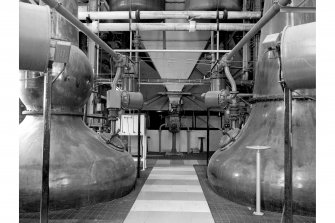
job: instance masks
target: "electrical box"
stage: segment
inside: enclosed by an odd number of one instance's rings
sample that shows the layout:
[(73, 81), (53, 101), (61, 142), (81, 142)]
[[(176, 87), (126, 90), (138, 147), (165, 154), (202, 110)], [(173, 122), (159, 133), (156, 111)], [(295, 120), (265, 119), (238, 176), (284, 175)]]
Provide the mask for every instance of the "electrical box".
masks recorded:
[[(121, 115), (120, 119), (117, 121), (116, 125), (116, 129), (120, 129), (119, 135), (137, 136), (138, 134), (138, 115), (136, 114), (132, 115)], [(141, 122), (140, 127), (140, 135), (145, 135), (146, 127), (146, 119), (144, 114), (141, 114), (140, 119)]]
[(121, 93), (123, 92), (118, 90), (114, 89), (116, 90), (111, 90), (107, 91), (107, 109), (121, 109)]

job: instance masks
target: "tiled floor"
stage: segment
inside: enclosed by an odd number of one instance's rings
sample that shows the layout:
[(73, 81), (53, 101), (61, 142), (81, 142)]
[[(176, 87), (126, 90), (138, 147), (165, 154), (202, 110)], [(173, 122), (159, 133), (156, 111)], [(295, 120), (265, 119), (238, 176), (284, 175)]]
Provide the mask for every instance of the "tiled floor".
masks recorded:
[[(201, 159), (195, 160), (190, 160), (186, 156), (184, 160), (179, 157), (168, 157), (171, 159), (148, 159), (148, 167), (145, 171), (141, 171), (141, 178), (137, 181), (135, 189), (125, 197), (111, 201), (77, 209), (70, 209), (58, 211), (51, 211), (49, 214), (50, 223), (94, 223), (151, 222), (159, 223), (172, 222), (198, 222), (205, 223), (209, 222), (222, 223), (234, 222), (238, 223), (269, 222), (281, 222), (281, 213), (265, 212), (264, 216), (260, 217), (252, 215), (252, 208), (246, 207), (227, 200), (215, 193), (210, 186), (206, 177), (206, 165), (205, 155), (193, 156)], [(20, 223), (39, 222), (39, 213), (20, 213)], [(316, 222), (315, 217), (294, 216), (294, 222)]]
[(193, 165), (198, 164), (198, 161), (194, 160), (177, 160), (180, 162), (173, 162), (176, 160), (157, 160), (156, 164), (151, 172), (138, 197), (124, 222), (127, 223), (151, 223), (164, 222), (183, 223), (187, 222), (196, 223), (214, 223), (214, 221), (201, 187)]
[[(215, 193), (212, 189), (206, 177), (207, 165), (195, 165), (194, 167), (198, 176), (201, 185), (209, 206), (214, 219), (216, 223), (278, 223), (282, 223), (282, 214), (280, 213), (266, 211), (262, 210), (265, 213), (264, 216), (253, 216), (254, 207), (249, 207), (237, 204), (222, 197)], [(315, 217), (302, 216), (294, 215), (294, 223), (311, 223), (316, 222)]]

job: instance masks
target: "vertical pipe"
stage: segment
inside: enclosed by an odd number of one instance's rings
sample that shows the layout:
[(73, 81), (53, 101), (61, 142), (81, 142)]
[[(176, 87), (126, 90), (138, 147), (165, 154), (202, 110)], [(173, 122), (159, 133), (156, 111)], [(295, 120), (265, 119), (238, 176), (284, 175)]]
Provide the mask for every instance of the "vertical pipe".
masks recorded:
[(256, 158), (256, 213), (254, 214), (259, 215), (261, 215), (261, 195), (260, 174), (260, 151), (261, 150), (257, 149)]
[(207, 165), (208, 167), (209, 159), (209, 123), (210, 111), (211, 110), (207, 109), (207, 155), (206, 153), (207, 161)]
[(137, 164), (137, 178), (140, 178), (140, 165), (141, 159), (140, 148), (141, 142), (140, 144), (141, 136), (141, 110), (138, 110), (138, 149)]
[[(139, 56), (139, 52), (135, 52), (135, 63), (136, 67), (135, 72), (135, 78), (137, 78), (138, 79), (138, 83), (139, 85), (140, 77), (139, 79), (140, 68)], [(140, 31), (136, 30), (135, 41), (135, 49), (138, 50), (140, 45), (140, 39), (139, 32)], [(134, 84), (134, 91), (140, 91), (139, 86), (136, 86), (136, 84)]]
[[(97, 48), (98, 48), (94, 41), (89, 38), (87, 38), (87, 55), (92, 68), (93, 68), (93, 73), (95, 76), (98, 72), (99, 71), (95, 68), (98, 66), (97, 57)], [(89, 99), (86, 103), (85, 107), (86, 115), (89, 114), (94, 114), (95, 112), (93, 101), (94, 101), (94, 97), (95, 93), (92, 93), (89, 98)], [(97, 0), (89, 0), (88, 5), (88, 10), (91, 11), (97, 11), (98, 7), (98, 5)], [(87, 116), (84, 116), (84, 121), (87, 125), (90, 120), (94, 120), (91, 118), (87, 118)], [(93, 82), (93, 89), (95, 89), (95, 85)]]
[(291, 90), (285, 87), (284, 90), (284, 98), (285, 108), (284, 115), (285, 113), (284, 120), (284, 171), (285, 175), (284, 198), (284, 223), (293, 223), (293, 217), (292, 202), (293, 198), (292, 187), (292, 141), (291, 137), (292, 131), (292, 94)]
[(174, 131), (172, 134), (172, 146), (171, 153), (173, 154), (177, 153), (176, 146), (176, 134)]
[(160, 128), (159, 130), (159, 152), (161, 152), (161, 134), (162, 130)]
[(188, 126), (187, 131), (187, 153), (190, 153), (190, 130)]
[[(219, 31), (217, 31), (217, 36), (216, 34), (217, 38), (216, 41), (217, 39), (217, 44), (216, 42), (217, 46), (216, 60), (219, 60), (219, 49), (220, 47), (219, 46), (220, 44)], [(219, 70), (217, 66), (217, 71), (219, 74)]]
[(167, 125), (165, 123), (163, 124), (159, 127), (159, 151), (160, 153), (162, 149), (160, 148), (162, 148), (161, 143), (161, 139), (162, 127)]
[(40, 223), (48, 223), (49, 196), (49, 172), (50, 150), (50, 139), (51, 117), (51, 83), (49, 71), (45, 73), (44, 80), (44, 87), (43, 110), (43, 119), (44, 127), (43, 131), (42, 164), (42, 189), (40, 207)]
[[(211, 50), (214, 50), (214, 31), (211, 31)], [(213, 70), (213, 67), (215, 63), (216, 59), (215, 57), (215, 53), (213, 52), (211, 55), (212, 59), (211, 57), (211, 67)]]
[[(242, 64), (243, 62), (242, 68), (243, 74), (242, 79), (244, 80), (248, 80), (248, 54), (249, 42), (247, 42), (243, 47), (243, 55)], [(247, 0), (243, 0), (243, 11), (247, 11)], [(247, 20), (243, 20), (243, 23), (248, 23)], [(243, 35), (247, 34), (246, 33), (244, 30)]]

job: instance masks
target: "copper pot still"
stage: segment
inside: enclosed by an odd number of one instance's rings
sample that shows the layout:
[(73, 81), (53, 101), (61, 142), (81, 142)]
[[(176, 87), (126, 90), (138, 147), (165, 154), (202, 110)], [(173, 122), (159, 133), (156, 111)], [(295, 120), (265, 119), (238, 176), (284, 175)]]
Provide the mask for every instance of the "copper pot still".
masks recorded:
[[(246, 149), (246, 146), (256, 145), (271, 146), (270, 150), (262, 152), (261, 186), (262, 190), (261, 201), (262, 209), (281, 212), (283, 208), (284, 192), (284, 110), (283, 91), (279, 83), (279, 63), (261, 44), (267, 35), (280, 32), (288, 25), (297, 25), (316, 21), (314, 13), (278, 13), (261, 31), (260, 45), (255, 79), (254, 94), (254, 102), (249, 119), (235, 142), (225, 150), (218, 149), (211, 158), (207, 171), (210, 184), (218, 194), (228, 199), (241, 204), (254, 207), (256, 196), (255, 190), (256, 186), (256, 162), (255, 151)], [(315, 101), (304, 96), (315, 96), (315, 89), (310, 90), (298, 90), (294, 92), (292, 125), (293, 139), (293, 210), (295, 214), (306, 215), (315, 215), (316, 205), (316, 166), (315, 155), (316, 151), (315, 130), (316, 123), (315, 108)], [(306, 0), (303, 7), (315, 7), (315, 0)], [(264, 13), (273, 5), (272, 1), (264, 1)], [(293, 0), (291, 5), (298, 5), (301, 1)], [(300, 97), (296, 94), (297, 91)]]
[[(57, 209), (76, 208), (114, 199), (125, 195), (131, 191), (134, 186), (136, 179), (135, 163), (129, 153), (119, 151), (108, 145), (92, 130), (83, 123), (81, 109), (90, 96), (94, 77), (92, 68), (86, 56), (78, 47), (78, 31), (54, 11), (52, 17), (52, 37), (57, 40), (68, 41), (72, 43), (69, 60), (64, 71), (55, 81), (52, 87), (52, 96), (50, 158), (49, 186), (50, 190), (49, 208), (53, 210)], [(42, 182), (42, 157), (43, 123), (42, 109), (43, 105), (43, 87), (44, 79), (41, 73), (29, 71), (20, 71), (20, 98), (27, 108), (25, 120), (19, 125), (19, 198), (20, 212), (39, 211)], [(78, 8), (78, 0), (62, 0), (64, 6), (76, 16)], [(51, 79), (54, 79), (63, 68), (63, 64), (53, 64)]]

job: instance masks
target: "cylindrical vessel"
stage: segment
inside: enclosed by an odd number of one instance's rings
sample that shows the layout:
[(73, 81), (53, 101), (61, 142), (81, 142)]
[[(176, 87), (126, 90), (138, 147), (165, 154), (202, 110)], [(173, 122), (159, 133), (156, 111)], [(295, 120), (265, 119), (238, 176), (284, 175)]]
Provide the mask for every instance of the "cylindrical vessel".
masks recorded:
[(143, 105), (143, 96), (141, 92), (131, 92), (123, 91), (121, 95), (121, 103), (123, 108), (126, 109), (141, 109)]
[[(36, 5), (24, 3), (20, 2), (19, 7), (19, 62), (19, 69), (45, 72), (47, 68), (50, 52), (50, 41), (51, 35), (50, 30), (51, 24), (50, 15), (50, 11), (49, 7), (44, 7)], [(32, 58), (31, 54), (35, 55)]]
[(192, 11), (196, 11), (209, 10), (207, 11), (213, 10), (217, 10), (215, 9), (221, 10), (225, 10), (225, 9), (229, 11), (238, 11), (242, 10), (242, 6), (243, 0), (218, 0), (220, 1), (214, 0), (186, 0), (185, 8)]
[(306, 24), (294, 26), (289, 26), (285, 27), (282, 33), (281, 44), (281, 57), (283, 76), (284, 81), (291, 90), (312, 88), (316, 88), (316, 22)]
[(207, 108), (212, 108), (217, 107), (224, 106), (228, 103), (227, 98), (229, 96), (229, 92), (227, 91), (208, 91), (205, 95), (204, 100)]
[[(79, 42), (79, 33), (76, 27), (75, 27), (70, 23), (62, 16), (54, 10), (52, 10), (51, 17), (52, 28), (51, 29), (51, 37), (56, 40), (66, 41), (70, 42), (75, 45), (78, 46)], [(64, 7), (72, 14), (76, 17), (78, 17), (78, 1), (76, 0), (58, 0), (58, 2), (62, 4), (63, 8)], [(46, 4), (42, 2), (42, 6)]]
[[(53, 63), (51, 78), (54, 82), (52, 88), (52, 95), (50, 158), (49, 184), (50, 190), (49, 208), (54, 209), (77, 208), (120, 197), (130, 192), (134, 185), (136, 178), (134, 161), (129, 153), (116, 151), (115, 147), (109, 146), (99, 138), (97, 134), (83, 123), (80, 110), (90, 96), (93, 83), (93, 70), (86, 56), (77, 46), (78, 31), (72, 32), (72, 26), (53, 14), (53, 31), (58, 30), (56, 34), (58, 40), (68, 41), (72, 43), (69, 60), (63, 72), (63, 64)], [(19, 128), (20, 139), (19, 168), (19, 175), (20, 211), (39, 211), (41, 191), (43, 124), (42, 110), (43, 106), (43, 75), (38, 72), (21, 71), (20, 90), (20, 98), (27, 108), (27, 115)], [(66, 1), (62, 4), (77, 15), (77, 0)]]
[[(268, 146), (272, 149), (263, 154), (261, 166), (262, 208), (268, 210), (282, 211), (284, 187), (284, 113), (283, 90), (279, 83), (279, 61), (270, 56), (267, 48), (260, 46), (259, 55), (255, 79), (253, 106), (249, 119), (234, 144), (223, 151), (217, 150), (211, 158), (208, 168), (208, 178), (211, 185), (220, 195), (235, 202), (250, 206), (255, 206), (256, 168), (256, 160), (252, 151), (244, 150), (246, 146), (253, 145)], [(299, 92), (301, 98), (293, 97), (292, 109), (293, 114), (292, 121), (293, 143), (293, 209), (296, 214), (307, 215), (315, 215), (315, 153), (316, 149), (315, 136), (315, 101), (303, 97), (315, 94), (315, 90), (304, 90)], [(280, 32), (288, 25), (297, 25), (315, 21), (315, 15), (302, 13), (290, 14), (278, 13), (261, 31), (260, 44), (267, 35)], [(272, 1), (265, 1), (264, 12), (272, 6)], [(304, 6), (315, 6), (315, 1), (307, 0)], [(301, 2), (293, 0), (291, 4), (295, 5)]]
[(113, 11), (129, 11), (131, 6), (131, 10), (136, 11), (136, 10), (145, 11), (159, 11), (164, 10), (165, 6), (165, 1), (163, 0), (109, 0), (110, 10)]

